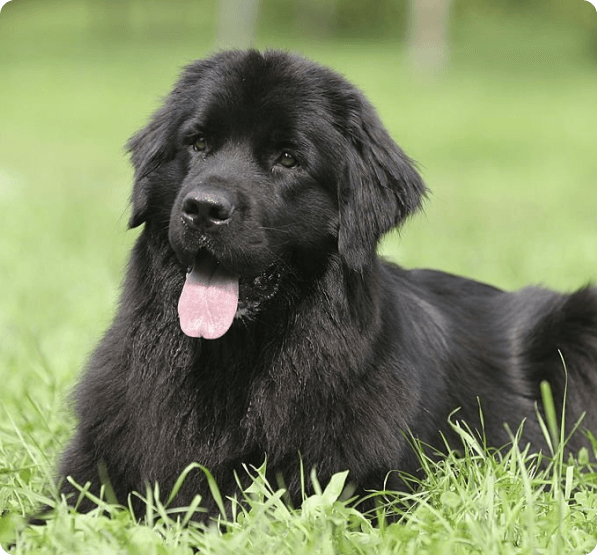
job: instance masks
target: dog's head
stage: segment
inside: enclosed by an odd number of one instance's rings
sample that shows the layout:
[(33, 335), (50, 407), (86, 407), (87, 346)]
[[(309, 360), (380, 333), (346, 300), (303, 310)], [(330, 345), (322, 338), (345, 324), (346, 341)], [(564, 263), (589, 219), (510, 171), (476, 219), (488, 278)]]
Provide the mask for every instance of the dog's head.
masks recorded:
[(325, 261), (336, 253), (352, 271), (363, 272), (372, 263), (378, 239), (419, 207), (425, 188), (410, 160), (387, 134), (370, 104), (357, 89), (333, 72), (296, 56), (277, 52), (225, 52), (189, 65), (161, 108), (148, 125), (128, 142), (136, 172), (131, 227), (147, 222), (156, 234), (167, 228), (170, 244), (182, 265), (191, 269), (180, 303), (214, 305), (209, 318), (222, 318), (222, 323), (214, 323), (214, 337), (226, 331), (238, 309), (233, 300), (238, 299), (240, 282), (241, 310), (248, 310), (262, 298), (274, 295), (279, 273), (289, 269), (304, 277), (325, 266)]

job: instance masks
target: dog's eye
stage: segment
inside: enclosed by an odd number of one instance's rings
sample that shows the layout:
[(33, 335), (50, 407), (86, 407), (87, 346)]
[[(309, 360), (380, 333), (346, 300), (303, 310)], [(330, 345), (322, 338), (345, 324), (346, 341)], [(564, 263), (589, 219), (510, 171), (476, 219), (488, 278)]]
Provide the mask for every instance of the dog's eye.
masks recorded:
[(201, 137), (196, 138), (193, 143), (192, 145), (194, 150), (198, 152), (205, 152), (207, 149), (207, 143), (206, 139), (202, 136), (199, 136)]
[(296, 159), (293, 155), (286, 151), (284, 152), (283, 152), (279, 159), (277, 163), (281, 165), (286, 168), (292, 168), (298, 165), (298, 163)]

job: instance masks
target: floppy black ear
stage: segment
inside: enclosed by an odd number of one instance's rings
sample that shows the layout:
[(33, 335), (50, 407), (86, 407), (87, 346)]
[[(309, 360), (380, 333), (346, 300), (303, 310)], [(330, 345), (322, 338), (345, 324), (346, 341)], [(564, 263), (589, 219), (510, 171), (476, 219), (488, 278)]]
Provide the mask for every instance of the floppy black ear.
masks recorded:
[(373, 260), (377, 244), (382, 235), (399, 224), (408, 216), (419, 208), (426, 193), (426, 187), (410, 159), (391, 138), (383, 126), (373, 108), (364, 98), (360, 97), (355, 104), (356, 108), (352, 110), (349, 136), (352, 143), (347, 162), (347, 170), (344, 182), (339, 185), (339, 197), (340, 222), (339, 231), (339, 252), (349, 267), (360, 272)]
[(175, 150), (175, 139), (176, 121), (175, 114), (171, 112), (168, 100), (164, 106), (154, 114), (149, 124), (128, 140), (127, 149), (130, 153), (135, 172), (134, 185), (131, 199), (132, 203), (132, 212), (129, 222), (129, 228), (137, 227), (146, 221), (150, 204), (150, 188), (148, 182), (148, 176), (162, 164), (173, 158)]

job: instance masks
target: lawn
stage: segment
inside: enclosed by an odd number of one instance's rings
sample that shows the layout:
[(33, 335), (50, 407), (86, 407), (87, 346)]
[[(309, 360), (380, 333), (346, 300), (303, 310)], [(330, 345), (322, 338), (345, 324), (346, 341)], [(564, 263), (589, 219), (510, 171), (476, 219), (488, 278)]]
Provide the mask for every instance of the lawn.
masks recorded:
[[(559, 458), (543, 472), (536, 469), (536, 459), (515, 449), (496, 461), (463, 430), (464, 457), (453, 456), (429, 468), (429, 476), (405, 507), (390, 503), (394, 494), (379, 495), (381, 509), (395, 519), (377, 527), (337, 498), (343, 475), (298, 511), (290, 511), (259, 477), (254, 484), (252, 511), (206, 532), (180, 523), (155, 499), (143, 524), (132, 523), (127, 512), (111, 509), (113, 517), (71, 515), (63, 506), (47, 527), (24, 527), (20, 517), (55, 494), (51, 481), (56, 458), (73, 428), (66, 398), (82, 365), (113, 315), (126, 256), (138, 232), (126, 230), (131, 172), (123, 147), (128, 137), (143, 125), (184, 64), (209, 52), (213, 34), (209, 10), (195, 27), (170, 21), (160, 11), (125, 36), (89, 24), (84, 2), (14, 0), (0, 13), (0, 408), (0, 545), (17, 540), (10, 553), (191, 553), (197, 547), (203, 553), (380, 553), (587, 554), (597, 543), (597, 475), (588, 468), (585, 452), (572, 462)], [(367, 93), (396, 141), (416, 160), (432, 192), (423, 214), (412, 219), (401, 232), (390, 235), (381, 247), (382, 254), (408, 267), (425, 266), (462, 274), (513, 290), (533, 282), (568, 291), (597, 278), (597, 59), (588, 40), (556, 23), (485, 17), (470, 22), (459, 32), (450, 71), (437, 81), (420, 77), (409, 68), (401, 44), (390, 40), (308, 42), (263, 31), (256, 45), (290, 48), (338, 69)], [(587, 2), (587, 16), (597, 16)]]

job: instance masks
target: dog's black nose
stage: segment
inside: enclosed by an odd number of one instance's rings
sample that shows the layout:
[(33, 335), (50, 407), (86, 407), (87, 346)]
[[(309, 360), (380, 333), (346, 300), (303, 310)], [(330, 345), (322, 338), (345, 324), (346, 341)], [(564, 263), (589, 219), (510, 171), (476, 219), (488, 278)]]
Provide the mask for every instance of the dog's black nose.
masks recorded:
[(211, 191), (192, 191), (184, 199), (182, 205), (182, 219), (191, 227), (202, 230), (227, 223), (230, 219), (233, 213), (235, 208), (233, 200), (224, 192), (219, 191), (215, 192)]

